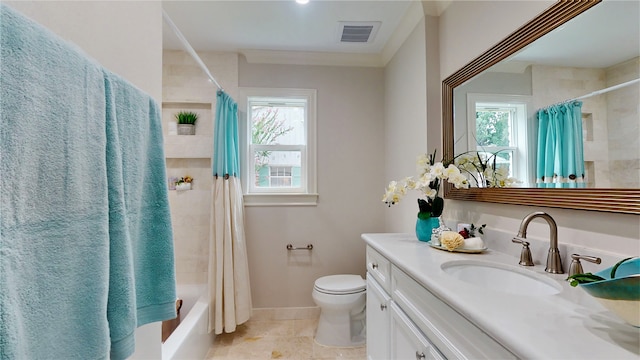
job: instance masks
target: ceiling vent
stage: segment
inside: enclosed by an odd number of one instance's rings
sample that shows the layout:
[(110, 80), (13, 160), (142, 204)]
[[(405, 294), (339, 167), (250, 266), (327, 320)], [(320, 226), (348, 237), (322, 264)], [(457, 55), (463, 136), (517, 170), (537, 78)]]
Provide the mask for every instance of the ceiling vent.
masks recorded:
[(339, 22), (338, 41), (342, 43), (371, 43), (375, 38), (375, 36), (382, 22)]

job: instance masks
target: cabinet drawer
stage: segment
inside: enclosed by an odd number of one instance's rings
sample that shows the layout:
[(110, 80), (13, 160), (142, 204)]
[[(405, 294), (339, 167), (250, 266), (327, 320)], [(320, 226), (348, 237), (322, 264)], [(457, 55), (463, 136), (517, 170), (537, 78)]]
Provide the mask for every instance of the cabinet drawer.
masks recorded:
[(368, 245), (366, 252), (367, 260), (367, 270), (369, 274), (371, 274), (381, 287), (388, 293), (390, 293), (391, 285), (390, 279), (391, 273), (391, 265), (389, 261), (383, 256), (374, 249)]
[(517, 359), (514, 355), (436, 296), (395, 266), (392, 266), (392, 298), (404, 311), (407, 315), (446, 358), (451, 359)]

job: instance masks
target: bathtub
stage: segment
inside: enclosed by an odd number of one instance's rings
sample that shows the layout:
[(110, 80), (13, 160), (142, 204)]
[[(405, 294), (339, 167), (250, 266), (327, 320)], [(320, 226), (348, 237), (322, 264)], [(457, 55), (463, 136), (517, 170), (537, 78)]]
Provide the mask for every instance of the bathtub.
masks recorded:
[(208, 334), (207, 330), (208, 324), (208, 301), (206, 293), (206, 285), (199, 285), (178, 285), (177, 289), (178, 297), (182, 299), (183, 303), (180, 312), (181, 316), (181, 320), (179, 325), (162, 345), (162, 360), (187, 360), (204, 359), (213, 342), (214, 336), (213, 332)]

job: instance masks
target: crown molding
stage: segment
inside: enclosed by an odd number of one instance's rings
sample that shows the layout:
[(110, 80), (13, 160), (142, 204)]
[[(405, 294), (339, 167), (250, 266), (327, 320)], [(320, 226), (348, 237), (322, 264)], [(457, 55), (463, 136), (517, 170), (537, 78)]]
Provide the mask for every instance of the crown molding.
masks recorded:
[(332, 52), (311, 52), (260, 50), (244, 49), (239, 51), (240, 54), (244, 55), (248, 63), (277, 64), (300, 65), (346, 66), (377, 67), (383, 67), (384, 65), (379, 54), (338, 53)]

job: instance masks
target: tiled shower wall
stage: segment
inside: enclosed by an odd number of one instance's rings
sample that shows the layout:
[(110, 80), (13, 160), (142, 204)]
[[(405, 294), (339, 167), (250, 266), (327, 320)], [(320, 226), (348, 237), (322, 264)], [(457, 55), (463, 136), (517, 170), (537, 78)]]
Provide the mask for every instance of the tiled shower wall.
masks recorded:
[[(167, 176), (180, 178), (187, 175), (193, 177), (192, 191), (170, 191), (169, 196), (173, 226), (177, 284), (206, 283), (208, 266), (212, 174), (211, 170), (212, 140), (214, 126), (216, 87), (207, 77), (190, 55), (183, 51), (165, 51), (163, 53), (163, 125), (167, 170)], [(229, 95), (237, 100), (238, 86), (238, 61), (236, 53), (198, 52), (199, 55), (212, 74)], [(174, 121), (174, 114), (180, 110), (194, 111), (200, 115), (196, 125), (196, 136), (169, 135), (169, 123)]]
[[(640, 97), (640, 83), (635, 84), (607, 93), (607, 105), (608, 132), (609, 140), (608, 144), (610, 185), (615, 188), (640, 188), (640, 108), (637, 104)], [(607, 86), (612, 86), (632, 80), (640, 78), (640, 56), (609, 68), (606, 72)]]
[[(583, 100), (584, 150), (588, 187), (638, 187), (640, 178), (637, 157), (640, 147), (638, 140), (638, 110), (636, 106), (638, 95), (638, 84), (604, 94), (590, 97)], [(532, 70), (532, 91), (535, 110), (558, 102), (588, 94), (625, 81), (638, 78), (638, 58), (604, 69), (598, 69), (533, 65)], [(623, 154), (632, 154), (635, 159), (625, 159)], [(630, 146), (634, 146), (635, 151), (625, 152)], [(609, 140), (628, 138), (624, 142)], [(633, 135), (623, 137), (620, 132)], [(629, 101), (634, 95), (636, 100)], [(628, 183), (621, 184), (622, 179)], [(628, 174), (635, 171), (632, 177)]]

